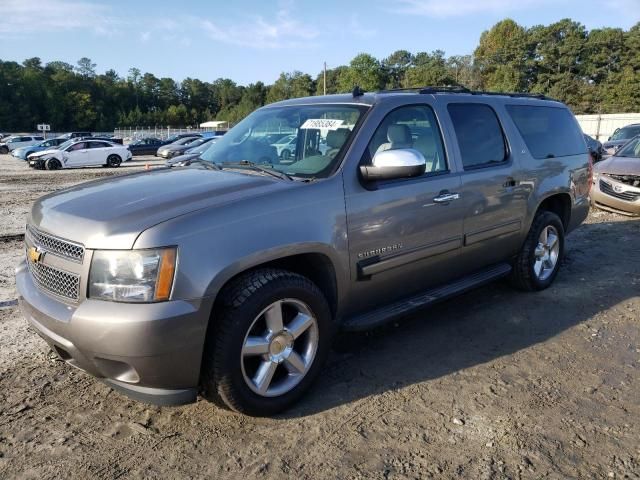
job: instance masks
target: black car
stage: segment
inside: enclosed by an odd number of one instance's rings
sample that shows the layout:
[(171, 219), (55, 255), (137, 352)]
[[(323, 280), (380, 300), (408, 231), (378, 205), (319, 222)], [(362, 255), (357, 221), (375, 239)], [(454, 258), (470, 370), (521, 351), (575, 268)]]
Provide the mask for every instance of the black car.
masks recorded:
[(589, 151), (593, 156), (595, 162), (602, 161), (604, 151), (602, 143), (590, 136), (584, 133), (584, 137)]
[(159, 147), (168, 143), (157, 138), (150, 137), (135, 140), (126, 147), (131, 151), (133, 156), (140, 155), (155, 155)]

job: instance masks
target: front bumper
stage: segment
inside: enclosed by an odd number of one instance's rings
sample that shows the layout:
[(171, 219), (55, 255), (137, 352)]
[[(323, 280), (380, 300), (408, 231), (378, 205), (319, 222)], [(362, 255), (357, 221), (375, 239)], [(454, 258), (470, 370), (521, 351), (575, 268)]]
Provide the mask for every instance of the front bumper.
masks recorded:
[(594, 183), (590, 194), (591, 198), (591, 204), (595, 207), (621, 214), (636, 216), (640, 215), (640, 188), (632, 187), (608, 178), (604, 178), (604, 181), (608, 183), (613, 188), (617, 186), (622, 191), (613, 193), (617, 195), (628, 193), (637, 193), (637, 199), (633, 201), (629, 201), (615, 196), (610, 193), (603, 192), (600, 185), (600, 180), (604, 177), (600, 176)]
[(196, 399), (202, 354), (211, 305), (209, 299), (142, 304), (130, 304), (86, 299), (74, 307), (43, 292), (34, 284), (25, 262), (23, 260), (16, 270), (16, 283), (20, 308), (28, 321), (37, 332), (65, 362), (101, 379), (114, 388), (137, 400), (159, 405), (173, 405), (191, 402)]

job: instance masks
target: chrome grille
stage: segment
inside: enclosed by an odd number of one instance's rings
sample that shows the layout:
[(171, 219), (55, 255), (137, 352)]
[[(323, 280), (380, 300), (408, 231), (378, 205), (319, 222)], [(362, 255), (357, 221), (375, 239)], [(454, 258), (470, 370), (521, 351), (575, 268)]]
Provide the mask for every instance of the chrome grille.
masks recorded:
[(78, 300), (79, 296), (80, 282), (80, 276), (75, 274), (71, 273), (40, 263), (34, 263), (27, 258), (27, 264), (32, 275), (37, 285), (43, 289), (55, 295), (74, 300)]
[(46, 251), (58, 256), (80, 263), (82, 263), (84, 255), (84, 246), (41, 232), (31, 225), (27, 225), (27, 231), (34, 244), (44, 251)]
[(625, 191), (621, 192), (616, 192), (610, 184), (600, 179), (599, 186), (601, 191), (607, 195), (627, 201), (632, 202), (640, 199), (640, 192)]

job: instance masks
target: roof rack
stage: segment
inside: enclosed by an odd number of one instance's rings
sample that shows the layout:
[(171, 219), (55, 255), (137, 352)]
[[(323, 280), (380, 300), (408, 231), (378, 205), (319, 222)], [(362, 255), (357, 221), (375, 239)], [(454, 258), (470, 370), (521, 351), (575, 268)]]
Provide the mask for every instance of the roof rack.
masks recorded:
[(476, 90), (472, 90), (460, 85), (448, 85), (444, 86), (429, 86), (419, 87), (401, 88), (382, 90), (375, 93), (412, 92), (422, 94), (447, 93), (460, 93), (474, 95), (507, 96), (515, 98), (532, 98), (544, 100), (558, 101), (542, 94), (532, 93), (504, 92), (500, 92)]

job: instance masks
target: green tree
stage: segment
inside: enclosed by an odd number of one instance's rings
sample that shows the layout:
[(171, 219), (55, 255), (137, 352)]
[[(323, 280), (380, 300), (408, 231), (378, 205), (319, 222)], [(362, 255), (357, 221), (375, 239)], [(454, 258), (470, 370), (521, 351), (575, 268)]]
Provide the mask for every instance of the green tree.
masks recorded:
[(338, 78), (338, 92), (350, 92), (356, 85), (366, 91), (376, 91), (384, 87), (385, 81), (384, 75), (379, 61), (369, 54), (361, 53), (352, 59), (347, 69), (343, 70)]
[(525, 65), (527, 57), (527, 31), (511, 19), (506, 19), (499, 22), (489, 30), (482, 33), (479, 44), (474, 53), (475, 62), (479, 69), (482, 87), (487, 90), (498, 91), (521, 91), (525, 86)]

